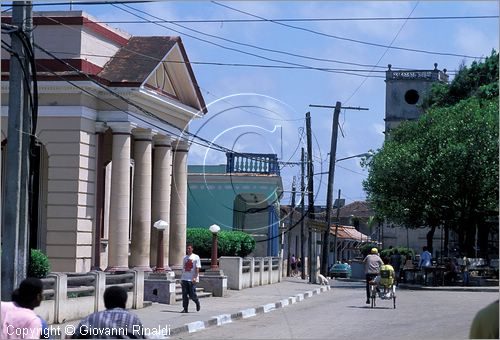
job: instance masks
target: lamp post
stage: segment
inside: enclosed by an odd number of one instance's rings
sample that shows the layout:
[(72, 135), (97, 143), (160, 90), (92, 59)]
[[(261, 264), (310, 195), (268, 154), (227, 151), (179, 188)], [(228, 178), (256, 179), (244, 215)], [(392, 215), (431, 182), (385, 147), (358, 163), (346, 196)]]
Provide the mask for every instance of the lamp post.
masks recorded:
[(211, 261), (211, 265), (210, 269), (213, 271), (217, 271), (218, 270), (217, 259), (217, 252), (218, 242), (217, 237), (219, 230), (220, 232), (220, 228), (218, 225), (214, 224), (209, 227), (209, 229), (212, 233), (212, 244)]
[(158, 231), (157, 257), (156, 263), (156, 267), (154, 271), (155, 272), (160, 273), (165, 272), (164, 261), (164, 244), (163, 240), (164, 236), (164, 230), (169, 226), (168, 222), (164, 221), (160, 219), (153, 224), (153, 227), (157, 229)]

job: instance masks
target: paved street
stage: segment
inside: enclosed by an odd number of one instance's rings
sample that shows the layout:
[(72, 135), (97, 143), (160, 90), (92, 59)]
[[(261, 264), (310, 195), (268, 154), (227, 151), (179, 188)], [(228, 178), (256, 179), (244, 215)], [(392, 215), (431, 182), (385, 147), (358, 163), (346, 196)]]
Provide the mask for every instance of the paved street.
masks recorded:
[(421, 290), (398, 290), (397, 310), (392, 309), (392, 301), (378, 301), (376, 309), (372, 309), (365, 303), (365, 293), (363, 284), (359, 282), (335, 282), (332, 290), (293, 305), (251, 318), (237, 321), (220, 327), (214, 327), (195, 333), (172, 336), (173, 339), (207, 339), (220, 338), (224, 339), (235, 338), (255, 339), (324, 338), (350, 338), (359, 339), (368, 337), (372, 339), (390, 338), (417, 339), (468, 339), (469, 326), (476, 311), (498, 298), (498, 293), (482, 292), (425, 291)]

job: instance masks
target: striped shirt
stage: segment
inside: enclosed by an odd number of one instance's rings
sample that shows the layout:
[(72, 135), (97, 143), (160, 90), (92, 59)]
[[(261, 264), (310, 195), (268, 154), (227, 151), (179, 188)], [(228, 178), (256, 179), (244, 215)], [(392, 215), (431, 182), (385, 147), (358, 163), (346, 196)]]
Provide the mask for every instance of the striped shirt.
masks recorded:
[(140, 339), (145, 338), (142, 324), (140, 320), (135, 314), (131, 313), (124, 309), (120, 308), (115, 308), (94, 313), (88, 316), (79, 323), (72, 338), (77, 339)]

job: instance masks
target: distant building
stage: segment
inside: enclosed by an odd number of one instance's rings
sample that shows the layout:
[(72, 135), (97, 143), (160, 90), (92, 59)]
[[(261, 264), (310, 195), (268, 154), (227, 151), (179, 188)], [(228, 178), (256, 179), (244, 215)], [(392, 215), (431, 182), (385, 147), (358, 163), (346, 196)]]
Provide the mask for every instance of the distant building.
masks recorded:
[(385, 131), (386, 139), (389, 134), (390, 130), (396, 128), (402, 121), (411, 120), (416, 120), (424, 112), (419, 106), (427, 92), (433, 83), (438, 82), (448, 82), (448, 76), (445, 69), (441, 71), (437, 69), (437, 64), (434, 64), (435, 68), (432, 70), (392, 70), (390, 63), (386, 72), (386, 102), (385, 125)]
[(188, 227), (200, 227), (207, 228), (213, 224), (219, 225), (222, 230), (238, 230), (251, 234), (255, 239), (257, 243), (253, 256), (277, 256), (279, 249), (280, 200), (283, 189), (276, 154), (227, 153), (227, 163), (222, 165), (189, 165), (188, 170)]

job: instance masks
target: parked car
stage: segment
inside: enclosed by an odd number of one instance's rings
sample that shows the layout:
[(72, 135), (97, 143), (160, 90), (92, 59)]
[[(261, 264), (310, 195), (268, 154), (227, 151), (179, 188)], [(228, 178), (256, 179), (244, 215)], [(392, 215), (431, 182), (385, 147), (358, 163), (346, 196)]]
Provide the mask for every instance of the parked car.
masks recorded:
[(352, 270), (350, 265), (346, 263), (336, 263), (331, 266), (329, 270), (329, 277), (333, 278), (336, 277), (350, 278), (352, 273)]

